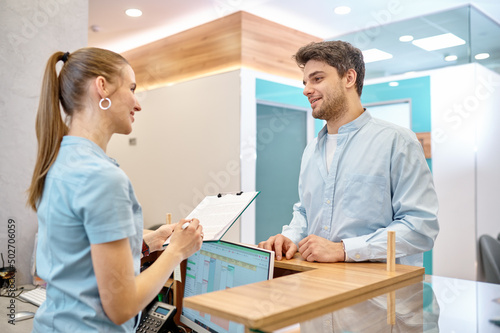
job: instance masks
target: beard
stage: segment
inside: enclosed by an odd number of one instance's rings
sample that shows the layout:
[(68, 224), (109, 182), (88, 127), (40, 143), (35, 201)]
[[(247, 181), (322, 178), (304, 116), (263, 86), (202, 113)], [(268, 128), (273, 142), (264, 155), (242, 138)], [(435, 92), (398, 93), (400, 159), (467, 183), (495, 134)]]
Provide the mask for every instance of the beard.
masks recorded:
[(334, 89), (331, 94), (323, 98), (323, 102), (319, 109), (312, 111), (312, 116), (317, 119), (321, 119), (326, 121), (330, 121), (334, 122), (340, 119), (346, 114), (348, 110), (347, 103), (347, 99), (343, 91), (339, 85), (337, 92)]

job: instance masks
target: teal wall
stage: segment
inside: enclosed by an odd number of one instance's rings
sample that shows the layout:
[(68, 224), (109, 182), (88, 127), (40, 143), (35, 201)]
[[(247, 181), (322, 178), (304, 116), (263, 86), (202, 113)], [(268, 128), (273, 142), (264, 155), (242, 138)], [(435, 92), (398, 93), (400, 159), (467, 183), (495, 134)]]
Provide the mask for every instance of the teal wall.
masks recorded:
[[(307, 98), (303, 94), (303, 88), (295, 87), (260, 79), (256, 79), (256, 99), (266, 101), (288, 105), (297, 106), (303, 108), (310, 108), (310, 104)], [(315, 137), (325, 124), (324, 120), (315, 119), (314, 124)]]
[[(310, 105), (301, 88), (264, 80), (256, 79), (256, 98), (258, 102), (267, 102), (276, 103), (276, 106), (257, 103), (257, 150), (256, 173), (256, 187), (261, 193), (255, 204), (256, 214), (255, 239), (257, 243), (281, 232), (282, 226), (290, 223), (292, 216), (292, 206), (299, 200), (297, 188), (301, 157), (307, 143), (307, 113), (293, 108), (307, 109)], [(275, 124), (277, 116), (283, 121), (279, 125)]]
[(260, 79), (256, 79), (256, 99), (280, 104), (287, 105), (295, 106), (303, 108), (309, 108), (310, 105), (306, 97), (302, 93), (304, 88), (295, 87), (287, 85)]
[[(431, 132), (430, 95), (430, 76), (415, 78), (396, 81), (400, 84), (396, 87), (392, 87), (387, 83), (383, 83), (364, 86), (361, 100), (363, 104), (367, 104), (381, 102), (386, 102), (404, 99), (410, 99), (412, 108), (412, 130), (417, 133), (420, 132)], [(256, 96), (257, 100), (261, 100), (306, 108), (311, 108), (307, 99), (303, 94), (303, 88), (295, 87), (260, 79), (256, 79)], [(315, 133), (317, 134), (324, 125), (324, 121), (315, 119)]]
[(256, 177), (255, 188), (262, 192), (255, 204), (255, 217), (258, 222), (255, 226), (255, 239), (256, 243), (267, 240), (271, 236), (281, 233), (283, 225), (288, 225), (292, 218), (292, 207), (299, 199), (297, 187), (299, 177), (301, 158), (307, 143), (307, 122), (308, 114), (304, 111), (280, 106), (257, 104), (257, 144)]
[(430, 92), (430, 76), (395, 81), (400, 84), (394, 88), (387, 83), (382, 83), (364, 86), (361, 98), (362, 103), (366, 104), (382, 102), (387, 102), (404, 99), (411, 99), (412, 125), (412, 129), (415, 133), (431, 131)]

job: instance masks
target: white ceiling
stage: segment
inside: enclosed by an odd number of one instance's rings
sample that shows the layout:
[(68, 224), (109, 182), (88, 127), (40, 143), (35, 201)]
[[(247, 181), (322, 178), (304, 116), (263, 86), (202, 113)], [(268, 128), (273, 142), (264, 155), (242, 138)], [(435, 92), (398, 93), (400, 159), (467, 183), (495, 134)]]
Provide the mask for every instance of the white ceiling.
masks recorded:
[[(464, 5), (470, 3), (500, 23), (500, 0), (479, 0), (473, 1), (451, 0), (303, 0), (104, 0), (89, 0), (89, 46), (103, 47), (119, 52), (134, 48), (241, 10), (315, 36), (326, 39), (374, 26), (398, 21)], [(350, 14), (340, 16), (333, 13), (334, 8), (341, 5), (347, 5), (353, 9)], [(127, 17), (124, 12), (127, 8), (137, 8), (143, 10), (143, 15), (138, 18)], [(100, 32), (92, 32), (91, 25), (96, 25)]]

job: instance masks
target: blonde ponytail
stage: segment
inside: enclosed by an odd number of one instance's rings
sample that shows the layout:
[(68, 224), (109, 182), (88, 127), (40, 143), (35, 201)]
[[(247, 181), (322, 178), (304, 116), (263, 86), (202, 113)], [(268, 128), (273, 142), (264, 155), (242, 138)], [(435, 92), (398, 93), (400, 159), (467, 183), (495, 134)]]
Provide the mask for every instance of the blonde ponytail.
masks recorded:
[[(35, 212), (42, 195), (46, 176), (57, 157), (63, 136), (68, 133), (68, 128), (61, 115), (60, 103), (66, 115), (71, 117), (74, 112), (85, 109), (88, 98), (88, 83), (99, 76), (103, 76), (106, 80), (112, 83), (121, 77), (124, 65), (128, 65), (127, 60), (120, 55), (108, 50), (90, 47), (80, 49), (72, 53), (55, 52), (49, 59), (45, 70), (36, 121), (36, 133), (38, 144), (37, 158), (30, 187), (28, 191), (28, 204)], [(56, 67), (59, 60), (64, 62), (58, 77)]]
[(28, 204), (35, 212), (38, 201), (42, 195), (46, 175), (51, 166), (57, 158), (58, 153), (63, 136), (67, 134), (68, 128), (64, 122), (61, 115), (59, 95), (59, 82), (56, 70), (56, 63), (61, 60), (64, 54), (63, 52), (56, 52), (49, 59), (45, 70), (36, 120), (36, 133), (38, 144), (37, 158), (32, 178), (31, 185), (28, 191)]

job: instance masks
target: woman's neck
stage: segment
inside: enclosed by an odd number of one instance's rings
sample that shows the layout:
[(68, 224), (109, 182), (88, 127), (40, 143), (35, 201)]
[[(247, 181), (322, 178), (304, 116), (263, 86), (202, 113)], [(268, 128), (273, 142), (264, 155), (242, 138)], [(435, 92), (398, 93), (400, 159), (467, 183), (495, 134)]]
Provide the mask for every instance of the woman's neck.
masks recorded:
[(97, 144), (105, 153), (106, 151), (107, 145), (113, 133), (110, 121), (98, 116), (98, 112), (92, 111), (82, 111), (78, 112), (75, 112), (71, 120), (69, 127), (68, 135), (73, 136), (83, 137)]

